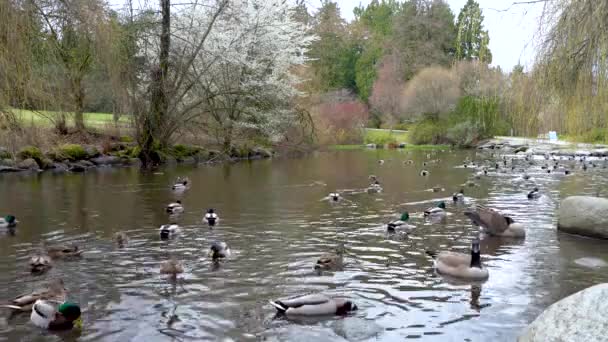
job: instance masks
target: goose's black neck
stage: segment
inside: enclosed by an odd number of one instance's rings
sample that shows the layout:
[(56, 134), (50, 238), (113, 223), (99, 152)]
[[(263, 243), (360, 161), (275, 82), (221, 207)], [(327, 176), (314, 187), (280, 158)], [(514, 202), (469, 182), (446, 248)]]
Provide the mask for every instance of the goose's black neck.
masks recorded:
[(480, 251), (478, 250), (479, 251), (472, 250), (471, 253), (471, 261), (470, 266), (471, 268), (476, 267), (481, 269), (482, 268), (481, 264)]

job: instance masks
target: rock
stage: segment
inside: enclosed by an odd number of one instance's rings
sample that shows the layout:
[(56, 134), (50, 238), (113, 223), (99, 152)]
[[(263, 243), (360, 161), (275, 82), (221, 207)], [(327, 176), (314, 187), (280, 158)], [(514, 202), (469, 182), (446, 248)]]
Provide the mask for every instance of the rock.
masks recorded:
[(22, 161), (17, 164), (17, 168), (24, 170), (38, 170), (39, 168), (39, 166), (37, 162), (32, 158), (28, 158)]
[(600, 268), (608, 266), (608, 263), (602, 259), (598, 258), (590, 257), (584, 257), (575, 260), (574, 263), (580, 266), (586, 267), (589, 268)]
[(558, 211), (558, 230), (568, 233), (598, 238), (608, 239), (608, 215), (605, 215), (608, 210), (608, 199), (588, 196), (571, 196), (563, 200)]
[(192, 164), (196, 163), (196, 159), (193, 157), (183, 157), (185, 158), (181, 158), (180, 162), (183, 163), (188, 164)]
[(132, 166), (141, 166), (141, 160), (138, 158), (131, 158), (128, 160), (128, 164)]
[(52, 162), (52, 167), (53, 171), (58, 172), (67, 172), (69, 168), (65, 163), (54, 162), (53, 164)]
[(77, 163), (87, 168), (90, 168), (95, 166), (95, 164), (90, 161), (86, 160), (82, 160)]
[(406, 148), (406, 147), (408, 144), (404, 142), (400, 142), (397, 146), (399, 148)]
[(23, 170), (16, 167), (0, 165), (0, 173), (18, 172)]
[(87, 155), (88, 160), (89, 159), (99, 157), (101, 154), (99, 150), (96, 146), (92, 145), (84, 145), (83, 147)]
[(530, 148), (527, 146), (522, 146), (515, 148), (513, 152), (516, 153), (524, 152), (525, 153)]
[(599, 149), (591, 151), (590, 156), (597, 157), (604, 157), (608, 156), (608, 149)]
[(121, 159), (115, 156), (111, 156), (103, 155), (98, 157), (90, 159), (91, 162), (97, 165), (112, 165), (119, 164), (121, 163)]
[(77, 173), (85, 172), (86, 170), (87, 169), (83, 166), (76, 163), (74, 164), (70, 164), (68, 170), (68, 171), (72, 172)]
[(40, 161), (40, 165), (41, 169), (45, 170), (52, 169), (54, 164), (52, 160), (46, 157), (43, 157)]
[(255, 147), (257, 148), (253, 148), (252, 151), (253, 156), (257, 156), (263, 158), (270, 158), (273, 156), (273, 152), (271, 150), (261, 147)]
[(550, 306), (529, 325), (518, 339), (519, 342), (571, 341), (577, 341), (594, 342), (605, 341), (608, 334), (608, 324), (605, 323), (608, 316), (608, 282), (587, 288), (563, 299)]

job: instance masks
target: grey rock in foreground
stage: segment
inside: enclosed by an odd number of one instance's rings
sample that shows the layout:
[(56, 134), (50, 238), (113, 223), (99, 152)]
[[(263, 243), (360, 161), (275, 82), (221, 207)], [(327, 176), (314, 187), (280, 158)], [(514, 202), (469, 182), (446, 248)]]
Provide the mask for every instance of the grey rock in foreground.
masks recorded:
[(34, 159), (30, 158), (28, 158), (18, 163), (17, 166), (19, 169), (26, 170), (38, 170), (39, 168), (38, 164)]
[(571, 196), (563, 200), (558, 211), (558, 230), (568, 233), (597, 238), (608, 239), (608, 211), (608, 199), (589, 196)]
[(550, 306), (529, 325), (518, 339), (519, 342), (593, 342), (606, 341), (608, 334), (608, 323), (606, 319), (608, 315), (608, 282), (587, 288), (561, 300)]

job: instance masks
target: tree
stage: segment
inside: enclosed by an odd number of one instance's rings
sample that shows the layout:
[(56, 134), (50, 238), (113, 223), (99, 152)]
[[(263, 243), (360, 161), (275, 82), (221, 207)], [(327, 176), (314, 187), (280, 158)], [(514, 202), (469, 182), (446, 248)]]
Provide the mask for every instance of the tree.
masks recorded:
[(449, 69), (441, 67), (430, 67), (424, 69), (408, 82), (403, 93), (402, 103), (405, 113), (414, 115), (420, 118), (438, 119), (440, 115), (449, 113), (455, 106), (460, 96), (459, 84), (459, 80)]
[(456, 58), (459, 60), (476, 60), (488, 64), (492, 62), (492, 55), (489, 49), (489, 36), (487, 30), (483, 30), (483, 15), (478, 3), (474, 0), (468, 0), (458, 16), (458, 19), (456, 24), (457, 34), (455, 42)]

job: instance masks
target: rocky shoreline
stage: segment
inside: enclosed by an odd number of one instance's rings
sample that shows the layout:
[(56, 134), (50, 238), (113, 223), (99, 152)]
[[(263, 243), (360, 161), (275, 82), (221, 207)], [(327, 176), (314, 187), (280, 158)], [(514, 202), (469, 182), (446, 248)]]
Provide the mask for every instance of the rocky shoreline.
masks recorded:
[[(140, 166), (142, 162), (136, 157), (139, 153), (139, 148), (133, 144), (117, 142), (104, 147), (103, 150), (93, 145), (65, 144), (44, 153), (38, 148), (33, 146), (24, 147), (14, 154), (10, 152), (5, 148), (0, 147), (0, 173), (33, 172), (41, 172), (45, 171), (81, 173), (91, 169), (102, 167), (125, 167)], [(270, 158), (274, 156), (274, 152), (266, 148), (261, 147), (247, 148), (233, 148), (227, 153), (195, 146), (181, 145), (176, 145), (162, 153), (163, 158), (162, 165), (211, 163), (224, 162), (233, 162), (241, 160), (253, 160)]]
[(534, 155), (539, 155), (572, 156), (577, 157), (581, 156), (594, 157), (608, 157), (608, 145), (595, 144), (573, 143), (562, 141), (552, 141), (545, 139), (537, 139), (513, 137), (496, 137), (496, 138), (480, 142), (476, 148), (480, 150), (500, 150), (515, 153), (524, 153)]

